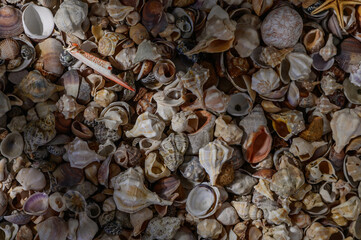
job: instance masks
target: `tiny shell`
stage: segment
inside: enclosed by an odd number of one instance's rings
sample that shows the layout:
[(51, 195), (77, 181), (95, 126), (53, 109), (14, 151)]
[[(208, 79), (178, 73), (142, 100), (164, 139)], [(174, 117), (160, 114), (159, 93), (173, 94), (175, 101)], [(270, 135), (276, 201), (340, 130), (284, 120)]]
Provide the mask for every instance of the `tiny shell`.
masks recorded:
[(57, 107), (59, 112), (61, 112), (65, 117), (65, 119), (69, 119), (70, 118), (74, 119), (80, 112), (84, 111), (85, 107), (85, 106), (78, 104), (74, 98), (68, 95), (62, 95), (62, 96), (56, 104)]
[(146, 28), (140, 23), (139, 23), (135, 25), (130, 27), (129, 33), (129, 37), (137, 44), (139, 45), (143, 40), (149, 39), (149, 34)]
[(20, 47), (18, 43), (18, 42), (11, 38), (7, 38), (9, 39), (5, 39), (0, 42), (0, 55), (1, 59), (8, 60), (12, 60), (16, 58), (20, 53)]

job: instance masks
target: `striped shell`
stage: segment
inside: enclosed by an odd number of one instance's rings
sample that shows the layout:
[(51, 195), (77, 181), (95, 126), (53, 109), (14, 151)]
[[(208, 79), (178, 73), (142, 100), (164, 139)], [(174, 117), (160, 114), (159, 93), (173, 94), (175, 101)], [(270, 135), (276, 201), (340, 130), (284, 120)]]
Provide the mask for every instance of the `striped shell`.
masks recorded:
[(5, 39), (0, 42), (0, 58), (2, 59), (9, 60), (14, 59), (19, 55), (20, 51), (20, 47), (18, 43), (14, 40), (10, 38), (6, 39)]
[(20, 10), (14, 8), (14, 7), (8, 5), (1, 8), (0, 9), (0, 38), (6, 38), (16, 36), (22, 33), (23, 32), (22, 17), (21, 19), (22, 13)]

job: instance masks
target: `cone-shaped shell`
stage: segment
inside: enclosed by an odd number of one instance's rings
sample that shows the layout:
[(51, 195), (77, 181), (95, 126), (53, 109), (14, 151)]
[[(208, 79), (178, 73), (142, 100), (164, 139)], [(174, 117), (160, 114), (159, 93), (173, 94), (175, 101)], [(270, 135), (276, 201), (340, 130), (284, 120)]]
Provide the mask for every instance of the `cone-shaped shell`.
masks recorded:
[(172, 202), (161, 199), (158, 195), (152, 192), (144, 186), (144, 178), (143, 171), (139, 166), (135, 168), (130, 168), (110, 180), (114, 188), (114, 193), (113, 197), (116, 204), (118, 210), (129, 213), (134, 213), (153, 204), (162, 205), (162, 206), (171, 205)]

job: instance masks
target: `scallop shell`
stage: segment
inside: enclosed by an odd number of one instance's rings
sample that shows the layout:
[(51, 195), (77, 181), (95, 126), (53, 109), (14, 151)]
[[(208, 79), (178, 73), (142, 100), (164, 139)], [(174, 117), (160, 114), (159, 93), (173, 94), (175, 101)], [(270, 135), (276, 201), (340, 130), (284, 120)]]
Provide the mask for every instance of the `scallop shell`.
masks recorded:
[(305, 175), (308, 182), (312, 184), (314, 184), (318, 183), (322, 181), (335, 182), (337, 181), (337, 178), (334, 167), (330, 161), (324, 158), (320, 158), (316, 160), (308, 164), (307, 164), (305, 169), (306, 171)]
[(233, 148), (230, 148), (226, 143), (221, 140), (217, 139), (203, 147), (199, 150), (199, 159), (200, 163), (210, 177), (210, 183), (215, 186), (217, 178), (221, 172), (221, 167), (222, 169), (223, 164), (231, 158), (233, 152)]
[(9, 134), (1, 141), (0, 147), (0, 151), (2, 155), (10, 160), (15, 158), (21, 155), (23, 151), (24, 147), (24, 143), (23, 138), (21, 134), (17, 132), (13, 132)]
[(22, 14), (22, 12), (18, 9), (17, 9), (10, 5), (7, 5), (1, 8), (0, 9), (0, 38), (5, 38), (17, 36), (23, 32), (23, 27), (21, 18)]
[(298, 111), (294, 110), (284, 112), (275, 114), (271, 114), (272, 119), (272, 125), (275, 130), (279, 136), (285, 140), (289, 140), (291, 136), (296, 135), (304, 130), (305, 130), (305, 125), (302, 113)]
[(164, 163), (168, 168), (170, 171), (174, 172), (183, 162), (183, 157), (188, 147), (188, 139), (186, 135), (182, 133), (176, 133), (178, 134), (171, 133), (168, 137), (163, 140), (160, 146), (159, 152), (162, 157), (163, 157)]
[(71, 167), (83, 169), (84, 168), (88, 165), (93, 162), (100, 162), (100, 161), (105, 159), (106, 158), (99, 155), (95, 152), (96, 151), (91, 150), (86, 142), (77, 137), (72, 141), (63, 147), (66, 149), (66, 157), (70, 163)]
[(162, 121), (156, 116), (148, 112), (146, 112), (140, 115), (139, 115), (134, 126), (131, 130), (125, 132), (125, 133), (128, 138), (131, 137), (145, 136), (146, 138), (160, 139), (162, 133), (165, 127), (165, 123)]
[(129, 213), (134, 213), (153, 204), (162, 205), (162, 206), (171, 205), (172, 202), (161, 199), (160, 197), (146, 188), (144, 184), (144, 179), (143, 170), (139, 167), (134, 168), (129, 168), (115, 177), (110, 180), (114, 188), (114, 193), (113, 197), (116, 204), (118, 210)]
[(148, 181), (152, 183), (164, 177), (166, 177), (170, 175), (171, 173), (169, 169), (167, 168), (165, 164), (159, 161), (158, 162), (158, 157), (156, 153), (153, 152), (148, 154), (145, 160), (144, 166), (145, 170), (145, 175)]
[[(336, 143), (335, 148), (334, 148), (337, 153), (341, 152), (344, 147), (348, 144), (350, 140), (360, 135), (361, 135), (361, 131), (360, 124), (361, 120), (360, 115), (360, 111), (358, 108), (352, 109), (347, 108), (338, 111), (334, 113), (333, 117), (330, 123), (332, 131), (332, 136)], [(343, 124), (348, 121), (347, 125)]]
[(55, 93), (64, 89), (62, 86), (59, 86), (52, 83), (41, 75), (39, 71), (34, 70), (30, 72), (25, 76), (17, 87), (16, 92), (20, 95), (28, 98), (34, 102), (36, 103), (39, 102), (43, 102), (47, 100), (49, 98)]
[(87, 4), (81, 1), (77, 0), (65, 0), (60, 6), (56, 13), (54, 17), (54, 21), (56, 25), (59, 30), (64, 32), (73, 34), (81, 39), (85, 39), (85, 33), (82, 27), (83, 22), (86, 21), (88, 13), (88, 8)]
[(292, 47), (297, 43), (301, 35), (303, 26), (303, 22), (301, 16), (293, 9), (287, 6), (283, 6), (275, 9), (268, 13), (261, 26), (261, 33), (263, 41), (269, 46), (273, 46), (280, 49)]

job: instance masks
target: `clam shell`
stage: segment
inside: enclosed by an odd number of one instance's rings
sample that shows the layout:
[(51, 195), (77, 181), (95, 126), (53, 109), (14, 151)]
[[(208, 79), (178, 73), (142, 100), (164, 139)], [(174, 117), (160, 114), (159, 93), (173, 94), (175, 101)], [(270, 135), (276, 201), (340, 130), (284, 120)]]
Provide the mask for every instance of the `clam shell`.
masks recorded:
[(45, 214), (48, 208), (48, 195), (44, 193), (36, 193), (32, 195), (31, 195), (24, 204), (23, 209), (26, 214), (30, 215), (39, 216)]
[(16, 58), (20, 53), (20, 47), (18, 43), (18, 42), (11, 38), (9, 38), (2, 40), (0, 43), (0, 58), (6, 60), (12, 60)]
[(0, 38), (5, 38), (17, 36), (23, 32), (23, 25), (21, 20), (22, 12), (18, 9), (15, 8), (10, 5), (7, 5), (1, 8), (0, 9)]
[(66, 240), (66, 238), (68, 234), (68, 229), (67, 225), (63, 219), (59, 217), (55, 216), (53, 216), (48, 218), (42, 222), (38, 224), (37, 225), (36, 227), (39, 235), (39, 239), (51, 239)]
[(17, 132), (13, 132), (13, 133), (8, 134), (5, 139), (3, 139), (0, 145), (0, 151), (3, 156), (9, 159), (13, 159), (21, 155), (23, 151), (24, 147), (24, 143), (22, 135)]

